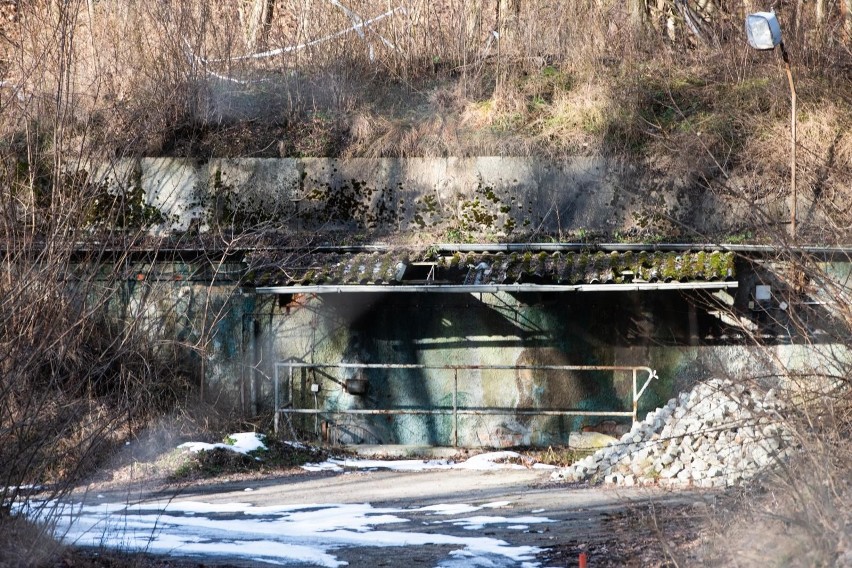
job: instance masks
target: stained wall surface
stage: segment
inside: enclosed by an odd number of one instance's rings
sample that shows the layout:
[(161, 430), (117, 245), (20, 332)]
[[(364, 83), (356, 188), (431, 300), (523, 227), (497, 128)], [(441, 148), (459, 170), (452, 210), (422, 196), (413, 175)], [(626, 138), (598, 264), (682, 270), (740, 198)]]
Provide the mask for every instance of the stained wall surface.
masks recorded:
[[(782, 334), (758, 347), (713, 312), (702, 308), (702, 297), (676, 292), (600, 293), (506, 294), (341, 294), (295, 297), (287, 306), (271, 305), (265, 318), (268, 334), (261, 334), (264, 352), (273, 354), (276, 360), (320, 364), (353, 363), (416, 364), (430, 366), (649, 366), (659, 374), (638, 403), (640, 417), (703, 378), (718, 377), (741, 378), (774, 373), (782, 363), (798, 368), (827, 363), (814, 355), (820, 348), (837, 357), (837, 345), (797, 345)], [(318, 408), (328, 411), (319, 417), (292, 416), (292, 427), (304, 435), (341, 443), (383, 443), (453, 445), (456, 428), (461, 446), (500, 446), (565, 444), (571, 432), (609, 420), (605, 417), (524, 416), (515, 411), (527, 409), (631, 411), (632, 381), (631, 372), (498, 369), (365, 369), (294, 369), (291, 382), (286, 365), (278, 367), (280, 403), (298, 408)], [(456, 426), (450, 416), (374, 416), (334, 414), (337, 410), (385, 408), (452, 409), (456, 378), (458, 407), (504, 409), (503, 416), (460, 416)], [(263, 382), (255, 387), (267, 407), (273, 400), (274, 360), (264, 359), (257, 371)], [(348, 394), (344, 385), (348, 378), (365, 378), (368, 385), (365, 395)], [(310, 388), (313, 383), (320, 387), (315, 397)], [(617, 420), (629, 425), (629, 417)], [(640, 387), (646, 375), (640, 372)]]
[[(669, 232), (674, 229), (696, 235), (735, 234), (759, 221), (764, 223), (789, 219), (789, 208), (783, 196), (761, 205), (759, 215), (754, 204), (720, 193), (678, 186), (648, 190), (639, 186), (632, 167), (598, 157), (574, 157), (559, 161), (512, 157), (361, 159), (302, 158), (298, 159), (213, 159), (204, 162), (183, 158), (149, 158), (88, 165), (92, 179), (109, 187), (112, 192), (141, 187), (145, 204), (159, 211), (164, 219), (157, 231), (209, 230), (212, 225), (232, 224), (242, 228), (262, 226), (299, 231), (349, 232), (364, 238), (402, 238), (413, 233), (452, 234), (460, 238), (513, 240), (540, 233), (559, 235), (586, 231), (611, 235), (630, 231)], [(799, 202), (800, 213), (816, 220), (807, 203)]]
[[(446, 408), (452, 406), (455, 374), (440, 369), (367, 370), (367, 394), (350, 396), (342, 386), (350, 375), (298, 372), (291, 389), (278, 364), (289, 359), (312, 363), (406, 363), (436, 366), (637, 365), (655, 368), (659, 375), (640, 402), (640, 414), (659, 405), (694, 380), (718, 375), (740, 377), (789, 365), (831, 364), (814, 356), (814, 349), (846, 353), (829, 334), (798, 343), (786, 333), (780, 298), (768, 310), (747, 308), (756, 282), (744, 280), (727, 307), (736, 307), (732, 316), (709, 307), (707, 296), (678, 292), (507, 294), (349, 294), (291, 297), (262, 296), (228, 283), (172, 282), (161, 303), (147, 308), (175, 324), (169, 332), (187, 345), (207, 398), (251, 417), (268, 416), (275, 405), (276, 368), (279, 374), (279, 402), (331, 411), (354, 408)], [(430, 247), (438, 236), (487, 242), (522, 241), (537, 233), (555, 236), (590, 231), (613, 235), (620, 231), (645, 230), (662, 218), (702, 234), (731, 233), (754, 224), (750, 208), (715, 194), (674, 186), (645, 193), (633, 183), (630, 168), (596, 157), (577, 157), (558, 162), (521, 158), (480, 157), (468, 158), (350, 159), (217, 159), (204, 162), (178, 158), (155, 158), (96, 165), (89, 170), (113, 192), (131, 190), (162, 217), (156, 232), (209, 231), (213, 226), (282, 231), (311, 236), (319, 241), (352, 238), (361, 243), (399, 240)], [(631, 376), (623, 373), (469, 369), (458, 373), (458, 406), (507, 409), (505, 416), (462, 416), (458, 424), (459, 444), (491, 446), (564, 443), (570, 431), (598, 421), (594, 418), (530, 417), (513, 412), (518, 409), (631, 410)], [(293, 430), (333, 441), (449, 445), (456, 425), (448, 416), (348, 417), (331, 413), (318, 417), (296, 417)], [(761, 220), (786, 219), (790, 211), (783, 199), (761, 212)], [(848, 277), (848, 267), (838, 266), (834, 274)], [(137, 283), (129, 302), (145, 288)], [(706, 215), (706, 211), (725, 211), (724, 215)]]
[[(262, 422), (269, 422), (275, 407), (275, 380), (278, 376), (280, 407), (324, 410), (322, 416), (295, 416), (281, 423), (283, 435), (345, 443), (454, 444), (456, 431), (461, 446), (549, 445), (567, 443), (570, 432), (606, 421), (605, 417), (523, 416), (518, 410), (551, 409), (593, 411), (631, 411), (632, 378), (629, 372), (514, 369), (532, 366), (648, 366), (658, 372), (638, 404), (640, 417), (703, 378), (724, 377), (741, 380), (757, 376), (771, 377), (785, 368), (829, 372), (849, 358), (844, 340), (823, 324), (831, 320), (831, 297), (816, 291), (791, 309), (787, 290), (773, 288), (769, 302), (754, 304), (758, 271), (739, 270), (740, 288), (726, 292), (671, 291), (530, 293), (514, 294), (343, 293), (311, 295), (263, 295), (237, 285), (243, 267), (237, 262), (218, 266), (214, 275), (202, 262), (159, 262), (129, 266), (125, 288), (114, 311), (166, 346), (172, 340), (186, 349), (183, 364), (198, 382), (208, 403)], [(456, 379), (458, 407), (503, 409), (500, 416), (460, 416), (457, 426), (450, 416), (348, 416), (334, 411), (352, 409), (452, 409)], [(506, 366), (510, 369), (383, 369), (368, 369), (361, 374), (337, 369), (295, 370), (291, 384), (286, 361), (319, 364), (357, 363), (441, 366)], [(783, 318), (790, 309), (812, 311), (810, 322), (817, 332), (808, 337), (796, 337)], [(349, 394), (344, 385), (350, 378), (365, 378), (368, 386), (364, 395)], [(849, 277), (848, 264), (827, 264), (839, 281)]]

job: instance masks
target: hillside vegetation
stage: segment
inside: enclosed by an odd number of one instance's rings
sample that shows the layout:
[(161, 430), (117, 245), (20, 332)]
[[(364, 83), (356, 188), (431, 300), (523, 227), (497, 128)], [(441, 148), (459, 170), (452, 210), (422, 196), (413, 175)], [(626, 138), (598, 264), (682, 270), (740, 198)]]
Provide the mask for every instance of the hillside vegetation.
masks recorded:
[[(81, 1), (14, 3), (3, 31), (3, 135), (20, 153), (62, 148), (65, 159), (84, 152), (106, 157), (126, 155), (233, 156), (422, 156), (607, 154), (648, 163), (673, 175), (724, 177), (741, 170), (753, 174), (754, 189), (773, 190), (788, 170), (789, 90), (779, 55), (748, 48), (743, 23), (749, 2), (659, 0), (550, 2), (541, 0), (441, 1), (404, 0), (398, 3), (247, 0), (232, 3)], [(776, 7), (798, 83), (801, 159), (805, 185), (849, 189), (848, 164), (852, 158), (850, 18), (845, 0), (813, 2), (784, 2)]]
[[(55, 168), (80, 158), (110, 159), (127, 156), (248, 157), (378, 157), (506, 155), (554, 158), (569, 155), (602, 155), (635, 166), (640, 187), (683, 184), (752, 201), (789, 191), (790, 92), (779, 52), (758, 52), (746, 45), (744, 14), (765, 7), (749, 1), (689, 0), (478, 1), (322, 2), (243, 0), (236, 2), (69, 1), (8, 2), (2, 37), (2, 110), (0, 120), (7, 176), (19, 175), (23, 164), (42, 195), (63, 189), (43, 190)], [(798, 90), (798, 187), (841, 231), (852, 224), (846, 204), (852, 184), (852, 38), (848, 0), (775, 3)], [(826, 240), (823, 227), (809, 238)], [(39, 208), (39, 201), (18, 205)]]

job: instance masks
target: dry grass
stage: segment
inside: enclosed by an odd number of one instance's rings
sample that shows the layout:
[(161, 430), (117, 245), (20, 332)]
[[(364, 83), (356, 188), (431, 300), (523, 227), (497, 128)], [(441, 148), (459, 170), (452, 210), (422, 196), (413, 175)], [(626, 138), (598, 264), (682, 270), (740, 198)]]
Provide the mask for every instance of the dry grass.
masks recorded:
[(852, 418), (848, 404), (849, 392), (847, 387), (829, 398), (819, 397), (825, 405), (816, 413), (817, 408), (804, 409), (797, 431), (802, 448), (800, 454), (737, 493), (727, 494), (717, 515), (709, 519), (710, 535), (706, 559), (709, 565), (774, 566), (847, 566), (852, 558), (852, 456), (847, 444)]
[[(852, 450), (848, 443), (852, 428), (852, 363), (849, 346), (852, 305), (848, 279), (831, 271), (837, 268), (820, 258), (799, 254), (780, 245), (778, 258), (764, 261), (778, 268), (784, 262), (793, 276), (787, 284), (775, 282), (774, 286), (791, 287), (784, 292), (791, 301), (791, 309), (771, 323), (789, 331), (793, 338), (789, 347), (769, 346), (748, 331), (752, 370), (730, 378), (742, 384), (774, 388), (785, 405), (775, 418), (794, 436), (797, 453), (739, 489), (720, 496), (719, 506), (704, 524), (707, 546), (703, 551), (702, 564), (713, 566), (848, 566), (852, 560)], [(831, 301), (831, 310), (811, 309), (798, 301), (807, 294), (823, 295)], [(773, 242), (783, 243), (786, 237), (778, 230)], [(801, 355), (790, 355), (800, 349)]]
[[(686, 28), (676, 27), (673, 41), (664, 30), (668, 11), (650, 13), (648, 33), (637, 35), (622, 4), (587, 0), (560, 5), (557, 13), (549, 2), (504, 3), (499, 22), (493, 5), (481, 2), (409, 0), (379, 7), (365, 0), (346, 3), (348, 12), (332, 5), (279, 0), (261, 39), (249, 32), (248, 11), (200, 2), (96, 2), (71, 2), (60, 20), (53, 4), (35, 1), (23, 8), (5, 46), (5, 80), (19, 106), (8, 117), (7, 132), (20, 134), (25, 120), (38, 120), (46, 133), (57, 115), (68, 119), (62, 139), (64, 152), (194, 155), (201, 158), (232, 155), (281, 156), (327, 155), (349, 157), (421, 156), (602, 154), (661, 164), (672, 177), (710, 185), (709, 180), (735, 177), (749, 197), (784, 185), (788, 94), (776, 57), (747, 51), (739, 39), (739, 12), (711, 14), (714, 40), (702, 47)], [(832, 195), (848, 192), (848, 142), (842, 134), (850, 114), (850, 99), (841, 94), (849, 74), (850, 53), (835, 42), (829, 25), (823, 33), (803, 34), (793, 55), (802, 59), (799, 76), (804, 178), (836, 210)], [(58, 33), (74, 33), (74, 42), (52, 47)], [(242, 56), (282, 47), (281, 54), (251, 58)], [(801, 29), (813, 26), (810, 8)], [(366, 30), (352, 26), (372, 19)]]
[(0, 557), (0, 568), (11, 568), (34, 567), (52, 565), (64, 548), (61, 544), (44, 534), (42, 529), (22, 519), (13, 519), (3, 523), (3, 530), (0, 534), (0, 546), (4, 552)]

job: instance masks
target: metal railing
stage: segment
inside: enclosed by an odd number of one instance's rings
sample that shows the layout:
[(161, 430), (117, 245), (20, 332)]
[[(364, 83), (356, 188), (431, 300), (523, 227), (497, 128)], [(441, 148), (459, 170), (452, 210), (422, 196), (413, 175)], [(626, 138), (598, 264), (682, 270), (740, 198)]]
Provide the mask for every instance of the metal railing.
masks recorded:
[[(279, 416), (297, 414), (309, 415), (330, 414), (369, 415), (453, 415), (453, 435), (454, 446), (458, 446), (458, 415), (490, 416), (495, 415), (550, 416), (577, 416), (632, 417), (634, 422), (638, 421), (638, 402), (652, 380), (658, 378), (656, 371), (647, 366), (597, 366), (551, 365), (440, 365), (410, 364), (367, 364), (351, 363), (321, 364), (288, 361), (274, 363), (274, 428), (276, 435), (279, 430)], [(632, 377), (632, 411), (611, 411), (560, 409), (528, 409), (493, 407), (488, 408), (462, 407), (458, 405), (458, 372), (467, 370), (521, 370), (544, 371), (599, 371), (630, 372)], [(453, 372), (452, 407), (371, 409), (344, 409), (332, 410), (316, 408), (293, 408), (294, 392), (293, 369), (362, 369), (445, 370)], [(281, 408), (281, 369), (286, 369), (288, 400), (288, 407)], [(647, 373), (647, 378), (639, 389), (638, 382), (640, 373)], [(328, 379), (342, 384), (342, 380)]]

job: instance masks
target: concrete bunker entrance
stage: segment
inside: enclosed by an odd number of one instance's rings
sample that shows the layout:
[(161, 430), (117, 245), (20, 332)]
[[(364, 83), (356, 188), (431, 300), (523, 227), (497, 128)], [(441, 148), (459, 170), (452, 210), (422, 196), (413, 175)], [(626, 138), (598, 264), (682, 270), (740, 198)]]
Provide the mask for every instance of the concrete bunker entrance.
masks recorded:
[[(275, 354), (264, 370), (269, 401), (281, 436), (348, 444), (399, 444), (417, 446), (498, 447), (566, 445), (572, 433), (585, 427), (629, 425), (631, 419), (667, 401), (684, 364), (683, 349), (692, 349), (696, 336), (719, 336), (712, 326), (720, 320), (694, 308), (696, 303), (685, 291), (561, 293), (345, 293), (304, 295), (282, 304), (274, 322), (274, 339), (264, 352)], [(660, 380), (650, 379), (658, 368)]]

